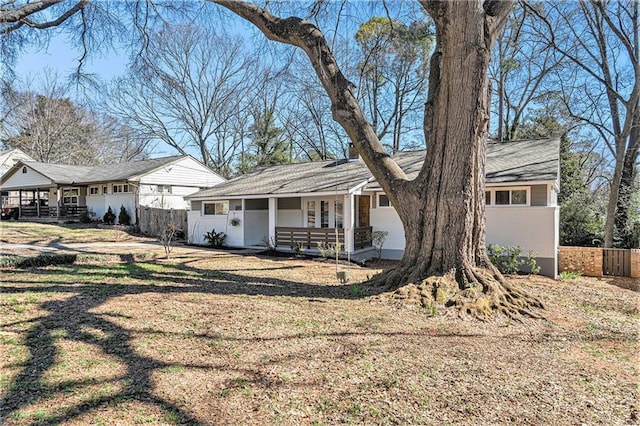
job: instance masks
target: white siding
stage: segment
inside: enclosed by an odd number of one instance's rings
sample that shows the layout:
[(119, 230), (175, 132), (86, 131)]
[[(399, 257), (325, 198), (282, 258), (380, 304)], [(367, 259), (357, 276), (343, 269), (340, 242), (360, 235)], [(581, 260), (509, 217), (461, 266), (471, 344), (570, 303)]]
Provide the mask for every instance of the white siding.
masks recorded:
[(556, 218), (558, 209), (554, 207), (499, 207), (494, 208), (488, 207), (486, 211), (487, 220), (486, 229), (486, 244), (497, 244), (505, 246), (519, 246), (523, 248), (523, 255), (526, 255), (529, 250), (533, 251), (539, 257), (550, 258), (555, 257), (557, 249), (556, 240)]
[[(487, 207), (486, 212), (487, 221), (486, 228), (486, 240), (487, 244), (509, 245), (522, 247), (524, 255), (530, 250), (534, 252), (537, 257), (548, 258), (555, 258), (557, 249), (558, 208), (554, 207)], [(404, 250), (405, 240), (401, 221), (394, 208), (377, 208), (371, 210), (371, 223), (374, 230), (387, 230), (389, 234), (384, 245), (384, 250)]]
[(43, 189), (53, 185), (52, 181), (46, 177), (25, 165), (27, 169), (27, 173), (22, 173), (22, 168), (20, 168), (13, 173), (2, 185), (2, 190), (24, 188), (22, 189), (42, 187)]
[(106, 211), (110, 205), (113, 212), (116, 216), (116, 223), (118, 220), (118, 216), (120, 211), (121, 205), (125, 207), (129, 215), (130, 215), (132, 224), (135, 224), (136, 217), (135, 202), (135, 193), (119, 193), (115, 194), (108, 194), (105, 198), (105, 205), (104, 210)]
[[(218, 216), (214, 215), (202, 215), (200, 211), (190, 211), (188, 214), (188, 235), (190, 243), (199, 244), (207, 244), (204, 238), (205, 234), (215, 229), (216, 232), (223, 232), (227, 233), (227, 223), (228, 219), (226, 215), (222, 215)], [(226, 244), (230, 246), (236, 246), (237, 239), (237, 235), (228, 236), (228, 234)], [(242, 228), (241, 227), (233, 227), (235, 228)]]
[(140, 180), (140, 184), (156, 184), (173, 185), (185, 187), (193, 187), (197, 189), (201, 187), (211, 187), (225, 180), (209, 169), (190, 157), (186, 157), (178, 161), (165, 166), (153, 172), (144, 175)]
[[(226, 231), (227, 236), (226, 240), (226, 244), (231, 247), (244, 247), (244, 211), (238, 211), (230, 210), (228, 214), (227, 226)], [(231, 221), (234, 219), (237, 219), (241, 222), (236, 226), (231, 225)]]
[[(88, 194), (86, 198), (86, 204), (88, 208), (95, 213), (95, 217), (98, 221), (102, 219), (107, 210), (105, 199), (106, 197), (103, 195), (92, 195)], [(100, 190), (102, 189), (100, 186)], [(112, 209), (114, 208), (112, 205)]]
[(249, 210), (245, 212), (244, 231), (245, 238), (244, 245), (247, 246), (260, 246), (264, 245), (264, 240), (269, 236), (269, 223), (268, 210)]
[(405, 244), (405, 238), (402, 223), (395, 210), (391, 207), (371, 208), (370, 215), (370, 221), (373, 231), (388, 231), (388, 235), (384, 245), (384, 250), (404, 250)]
[(277, 212), (277, 226), (286, 227), (303, 227), (303, 219), (302, 210), (280, 210), (280, 208)]

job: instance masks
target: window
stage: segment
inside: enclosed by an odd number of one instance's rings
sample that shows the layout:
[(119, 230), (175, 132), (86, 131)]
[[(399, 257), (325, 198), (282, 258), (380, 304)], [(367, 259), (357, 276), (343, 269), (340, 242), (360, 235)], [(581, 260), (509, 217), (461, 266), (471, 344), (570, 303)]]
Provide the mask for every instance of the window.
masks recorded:
[(25, 174), (27, 173), (27, 167), (23, 167), (22, 169), (22, 173)]
[[(498, 206), (502, 206), (515, 205), (525, 206), (529, 204), (529, 192), (527, 188), (514, 188), (512, 189), (503, 189), (492, 191), (495, 193), (494, 197), (494, 204)], [(487, 200), (487, 204), (491, 204), (488, 202)], [(488, 200), (491, 198), (486, 198)]]
[(325, 228), (329, 226), (329, 202), (327, 201), (321, 201), (321, 224), (320, 224), (322, 228)]
[(64, 189), (63, 192), (63, 204), (66, 205), (77, 205), (78, 203), (79, 189), (77, 188), (73, 188), (71, 189)]
[(384, 194), (379, 194), (378, 203), (378, 207), (390, 207), (390, 202), (388, 196), (387, 196)]
[(526, 190), (515, 190), (511, 191), (511, 204), (514, 205), (526, 205), (527, 203), (527, 194)]
[(315, 201), (308, 201), (307, 204), (307, 226), (310, 227), (315, 227), (316, 220)]
[(172, 192), (172, 187), (169, 185), (157, 185), (157, 191), (158, 193), (162, 193), (171, 194)]
[(129, 193), (129, 185), (127, 184), (119, 184), (117, 185), (113, 185), (113, 193)]
[(489, 191), (485, 191), (485, 203), (486, 205), (490, 205), (491, 203), (491, 192)]
[(204, 203), (203, 207), (204, 211), (204, 215), (228, 215), (229, 205), (228, 201), (219, 201), (221, 202)]
[(509, 199), (509, 195), (510, 191), (501, 190), (499, 191), (495, 191), (496, 206), (497, 205), (508, 205), (510, 204)]
[(92, 195), (99, 195), (99, 187), (95, 186), (96, 187), (89, 187), (89, 194)]
[(103, 195), (108, 194), (108, 186), (106, 185), (105, 184), (102, 188), (102, 193)]
[(343, 203), (338, 201), (335, 201), (335, 227), (338, 228), (343, 228)]

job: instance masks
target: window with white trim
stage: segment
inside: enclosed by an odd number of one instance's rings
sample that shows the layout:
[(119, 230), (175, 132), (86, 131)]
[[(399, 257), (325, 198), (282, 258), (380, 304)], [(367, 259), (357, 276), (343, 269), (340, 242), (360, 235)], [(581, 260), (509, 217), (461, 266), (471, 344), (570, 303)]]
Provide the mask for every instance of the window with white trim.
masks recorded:
[(334, 220), (336, 229), (337, 228), (343, 228), (343, 203), (340, 201), (334, 201), (334, 209), (335, 218)]
[(108, 187), (109, 186), (105, 185), (103, 186), (102, 187), (102, 194), (104, 195), (108, 194)]
[(95, 186), (91, 186), (93, 187), (89, 187), (89, 195), (99, 195), (99, 187)]
[(486, 205), (503, 206), (530, 206), (530, 191), (528, 187), (515, 187), (513, 188), (497, 188), (485, 192)]
[(315, 227), (316, 219), (316, 206), (315, 201), (307, 201), (307, 227), (311, 228)]
[(203, 215), (228, 215), (229, 205), (228, 201), (221, 201), (219, 202), (215, 202), (203, 203)]
[(114, 184), (113, 187), (113, 192), (114, 194), (119, 193), (129, 193), (130, 191), (129, 185), (127, 184)]
[(171, 194), (172, 192), (172, 186), (168, 185), (157, 185), (157, 192), (160, 193)]
[(388, 196), (384, 194), (379, 194), (378, 197), (378, 207), (391, 207), (391, 205)]
[(323, 228), (329, 227), (329, 202), (324, 200), (323, 199), (320, 203), (321, 210), (320, 219), (320, 226)]
[(62, 200), (64, 205), (78, 205), (79, 189), (77, 188), (72, 188), (70, 189), (64, 189), (62, 195)]

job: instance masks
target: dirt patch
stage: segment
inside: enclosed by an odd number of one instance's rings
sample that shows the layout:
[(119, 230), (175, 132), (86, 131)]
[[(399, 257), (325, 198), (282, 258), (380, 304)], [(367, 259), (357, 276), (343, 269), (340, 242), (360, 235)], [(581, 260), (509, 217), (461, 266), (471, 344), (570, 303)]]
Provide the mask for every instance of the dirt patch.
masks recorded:
[(147, 246), (150, 256), (126, 256), (122, 248), (111, 247), (130, 261), (101, 262), (98, 257), (81, 264), (0, 270), (0, 423), (11, 425), (52, 424), (349, 424), (638, 424), (638, 411), (640, 294), (599, 279), (556, 281), (542, 277), (510, 277), (511, 281), (544, 301), (546, 319), (507, 324), (485, 323), (452, 317), (425, 315), (425, 308), (377, 302), (363, 281), (380, 270), (351, 265), (346, 285), (336, 280), (336, 266), (302, 259), (275, 258), (177, 246), (172, 259), (162, 259), (162, 246)]

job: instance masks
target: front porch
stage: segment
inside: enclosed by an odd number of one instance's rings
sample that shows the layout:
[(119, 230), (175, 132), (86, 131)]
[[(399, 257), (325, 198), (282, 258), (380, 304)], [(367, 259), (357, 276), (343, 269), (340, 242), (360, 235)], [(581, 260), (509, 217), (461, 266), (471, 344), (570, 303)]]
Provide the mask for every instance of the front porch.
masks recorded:
[[(314, 228), (292, 227), (275, 227), (275, 242), (276, 248), (281, 248), (288, 247), (292, 249), (299, 247), (307, 249), (314, 249), (321, 245), (325, 246), (334, 245), (338, 242), (345, 248), (345, 230), (342, 228)], [(354, 250), (372, 247), (372, 227), (357, 227), (353, 229), (353, 248)]]
[(30, 221), (52, 222), (59, 221), (78, 221), (81, 215), (86, 214), (87, 210), (87, 206), (77, 206), (73, 205), (65, 206), (51, 206), (30, 205), (26, 206), (20, 206), (19, 215), (19, 219)]

